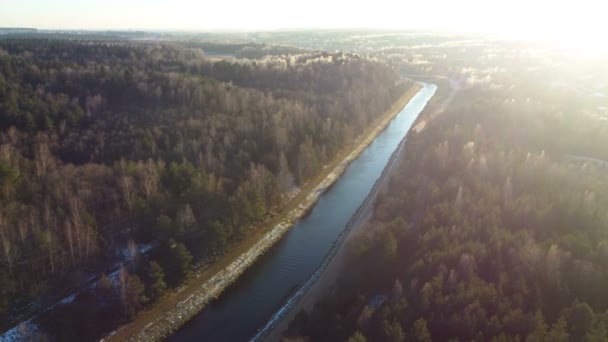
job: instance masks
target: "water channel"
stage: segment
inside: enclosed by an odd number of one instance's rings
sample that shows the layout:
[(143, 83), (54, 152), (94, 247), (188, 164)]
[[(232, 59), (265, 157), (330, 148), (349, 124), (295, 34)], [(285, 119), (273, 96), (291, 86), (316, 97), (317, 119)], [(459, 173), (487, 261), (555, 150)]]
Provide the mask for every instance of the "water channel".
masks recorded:
[(341, 235), (351, 217), (363, 202), (389, 161), (391, 156), (435, 92), (437, 87), (432, 84), (425, 84), (422, 88), (390, 123), (347, 169), (334, 185), (321, 196), (309, 214), (296, 223), (289, 232), (251, 267), (215, 301), (208, 306), (167, 340), (174, 342), (191, 341), (247, 341), (254, 337), (269, 321), (276, 320), (289, 309), (290, 299), (297, 298), (304, 284), (314, 280), (315, 273), (321, 266)]

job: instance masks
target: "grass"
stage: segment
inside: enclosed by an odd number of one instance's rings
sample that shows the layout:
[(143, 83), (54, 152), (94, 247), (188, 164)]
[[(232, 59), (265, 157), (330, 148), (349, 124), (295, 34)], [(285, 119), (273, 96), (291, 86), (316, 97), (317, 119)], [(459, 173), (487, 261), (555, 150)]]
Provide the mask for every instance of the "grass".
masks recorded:
[[(340, 150), (332, 162), (326, 165), (319, 174), (307, 183), (296, 196), (291, 199), (280, 209), (276, 215), (252, 230), (251, 234), (231, 247), (228, 252), (214, 261), (209, 266), (194, 272), (178, 289), (171, 291), (155, 304), (139, 313), (135, 320), (122, 327), (106, 340), (110, 341), (123, 341), (134, 335), (149, 324), (161, 316), (165, 312), (174, 308), (177, 303), (189, 297), (198, 291), (201, 286), (214, 275), (228, 266), (243, 253), (247, 251), (277, 224), (286, 219), (287, 215), (303, 203), (307, 198), (340, 164), (345, 162), (362, 144), (369, 145), (375, 138), (390, 122), (419, 90), (420, 85), (414, 85), (380, 117), (356, 139), (352, 143)], [(359, 153), (365, 149), (361, 148)]]

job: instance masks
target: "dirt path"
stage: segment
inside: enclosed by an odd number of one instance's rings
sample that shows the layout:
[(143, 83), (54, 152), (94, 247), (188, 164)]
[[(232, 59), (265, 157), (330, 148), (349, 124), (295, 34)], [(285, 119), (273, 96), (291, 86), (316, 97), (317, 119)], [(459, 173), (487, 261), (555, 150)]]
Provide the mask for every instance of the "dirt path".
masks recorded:
[(451, 103), (459, 91), (463, 89), (461, 84), (457, 81), (450, 79), (450, 86), (451, 92), (437, 109), (432, 112), (427, 118), (419, 121), (419, 123), (414, 126), (413, 130), (418, 133), (422, 131), (426, 127), (427, 121), (432, 120), (443, 112)]

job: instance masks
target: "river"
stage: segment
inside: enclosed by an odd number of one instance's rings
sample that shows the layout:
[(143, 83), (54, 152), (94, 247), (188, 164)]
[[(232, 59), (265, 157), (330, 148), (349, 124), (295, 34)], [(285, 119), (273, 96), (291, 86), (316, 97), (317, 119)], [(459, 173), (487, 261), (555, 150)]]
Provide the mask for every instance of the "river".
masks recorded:
[(425, 85), (409, 102), (391, 122), (346, 170), (337, 182), (321, 196), (308, 215), (298, 221), (284, 237), (264, 255), (216, 300), (209, 305), (167, 340), (172, 342), (193, 341), (246, 341), (253, 338), (263, 328), (269, 326), (268, 322), (279, 319), (290, 307), (290, 303), (302, 294), (304, 285), (313, 281), (315, 275), (337, 243), (349, 220), (363, 202), (379, 177), (396, 149), (435, 92), (437, 86), (430, 84)]

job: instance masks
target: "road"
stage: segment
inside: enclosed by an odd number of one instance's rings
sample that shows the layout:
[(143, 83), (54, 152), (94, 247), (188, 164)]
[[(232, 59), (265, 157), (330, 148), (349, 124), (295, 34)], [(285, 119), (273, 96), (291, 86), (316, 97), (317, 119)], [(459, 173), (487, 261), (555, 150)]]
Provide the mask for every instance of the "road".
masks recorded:
[(417, 133), (421, 132), (426, 126), (428, 121), (432, 120), (445, 111), (455, 98), (459, 91), (463, 89), (462, 83), (453, 79), (450, 79), (450, 89), (451, 89), (450, 93), (438, 108), (437, 108), (426, 118), (421, 120), (413, 129)]

